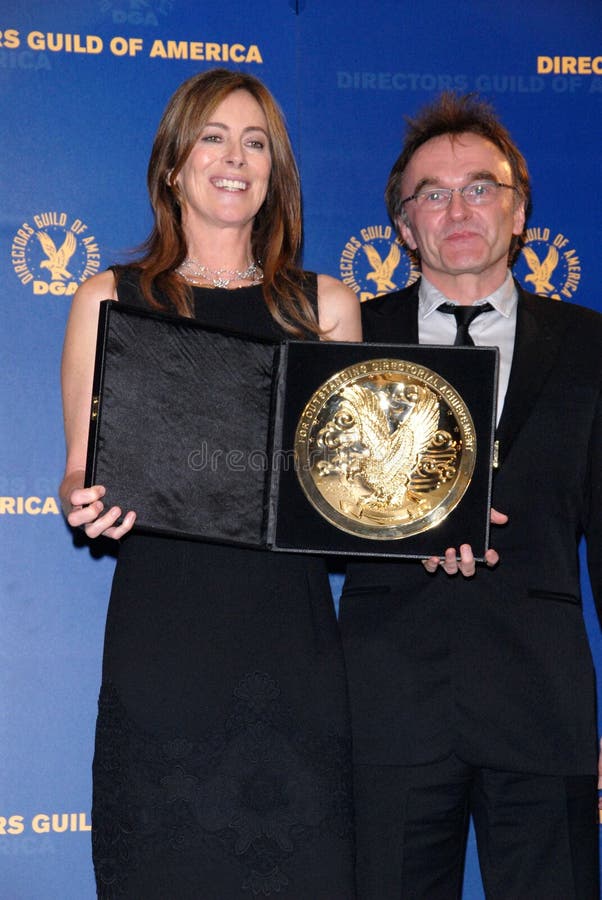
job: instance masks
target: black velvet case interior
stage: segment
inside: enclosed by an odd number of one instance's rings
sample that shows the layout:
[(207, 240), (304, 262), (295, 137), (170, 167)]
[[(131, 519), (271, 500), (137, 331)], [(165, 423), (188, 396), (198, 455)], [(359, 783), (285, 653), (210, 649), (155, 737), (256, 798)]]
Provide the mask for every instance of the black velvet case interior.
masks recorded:
[(106, 504), (136, 510), (138, 527), (164, 533), (260, 546), (266, 542), (266, 513), (273, 374), (280, 351), (280, 345), (210, 330), (193, 321), (150, 313), (112, 301), (101, 303), (86, 484), (99, 483), (107, 486)]
[[(492, 451), (497, 377), (497, 351), (493, 348), (461, 348), (289, 341), (276, 343), (207, 328), (194, 321), (151, 313), (107, 300), (101, 305), (86, 478), (86, 484), (103, 483), (107, 489), (105, 504), (137, 511), (137, 528), (179, 536), (281, 550), (374, 556), (440, 556), (447, 547), (469, 542), (480, 559), (488, 546)], [(292, 463), (295, 432), (299, 416), (314, 392), (335, 373), (355, 363), (385, 357), (415, 361), (435, 371), (455, 387), (470, 409), (476, 430), (478, 450), (473, 478), (461, 501), (442, 523), (421, 534), (394, 541), (363, 539), (346, 533), (326, 521), (305, 498)]]

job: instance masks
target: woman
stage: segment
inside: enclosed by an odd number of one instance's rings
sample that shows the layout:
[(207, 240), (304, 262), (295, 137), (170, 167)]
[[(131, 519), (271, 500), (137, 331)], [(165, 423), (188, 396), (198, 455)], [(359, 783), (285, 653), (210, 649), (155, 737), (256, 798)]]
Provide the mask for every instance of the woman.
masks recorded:
[(75, 293), (64, 342), (63, 381), (67, 460), (61, 495), (69, 524), (83, 527), (89, 537), (123, 538), (109, 605), (94, 762), (93, 851), (99, 897), (225, 899), (255, 895), (312, 900), (353, 898), (347, 711), (343, 666), (325, 564), (321, 559), (131, 533), (136, 512), (103, 507), (104, 486), (83, 487), (98, 305), (106, 297), (173, 313), (259, 337), (352, 340), (361, 339), (359, 307), (354, 294), (331, 277), (300, 272), (295, 263), (300, 244), (300, 194), (297, 170), (280, 111), (264, 85), (250, 75), (217, 69), (190, 78), (173, 95), (161, 120), (150, 159), (148, 182), (155, 220), (138, 263), (94, 276)]

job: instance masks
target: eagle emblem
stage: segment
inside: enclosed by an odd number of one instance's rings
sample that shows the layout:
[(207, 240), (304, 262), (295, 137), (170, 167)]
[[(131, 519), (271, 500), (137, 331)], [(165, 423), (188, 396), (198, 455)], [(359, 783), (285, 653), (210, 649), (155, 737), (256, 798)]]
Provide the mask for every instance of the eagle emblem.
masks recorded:
[(546, 295), (550, 294), (554, 292), (554, 287), (550, 280), (552, 274), (558, 265), (559, 257), (558, 251), (555, 246), (551, 245), (548, 250), (545, 260), (541, 262), (535, 251), (529, 246), (522, 247), (522, 253), (531, 272), (525, 276), (525, 281), (533, 284), (533, 289), (535, 293)]
[(384, 262), (375, 247), (369, 244), (364, 244), (363, 249), (372, 269), (366, 276), (366, 280), (371, 280), (375, 282), (375, 289), (377, 294), (385, 293), (396, 289), (397, 285), (392, 280), (392, 276), (400, 261), (401, 257), (401, 251), (398, 243), (393, 243)]
[(40, 267), (49, 269), (52, 281), (63, 281), (73, 278), (67, 267), (76, 249), (77, 245), (76, 239), (72, 232), (68, 231), (62, 244), (58, 249), (51, 237), (45, 232), (39, 231), (35, 233), (47, 258), (41, 261)]
[(450, 434), (439, 428), (440, 408), (438, 396), (424, 385), (407, 385), (375, 390), (356, 382), (341, 388), (336, 413), (320, 432), (319, 443), (330, 454), (329, 459), (320, 461), (317, 467), (321, 476), (336, 474), (350, 488), (346, 493), (355, 498), (358, 518), (381, 517), (401, 512), (409, 518), (422, 513), (426, 494), (455, 475), (459, 447)]

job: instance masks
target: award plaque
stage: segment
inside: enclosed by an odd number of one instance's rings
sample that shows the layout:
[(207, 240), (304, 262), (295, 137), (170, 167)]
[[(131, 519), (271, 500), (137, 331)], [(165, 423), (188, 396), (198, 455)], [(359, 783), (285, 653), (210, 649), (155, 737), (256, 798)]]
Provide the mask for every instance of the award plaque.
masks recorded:
[(311, 397), (302, 413), (296, 430), (295, 445), (298, 477), (308, 500), (331, 523), (346, 532), (372, 540), (400, 539), (425, 531), (439, 523), (456, 507), (470, 483), (475, 465), (477, 445), (474, 424), (467, 406), (451, 385), (433, 371), (398, 358), (370, 359), (361, 367), (353, 365), (337, 373)]
[(479, 560), (488, 548), (492, 460), (498, 356), (496, 348), (453, 347), (301, 341), (270, 341), (206, 327), (196, 321), (157, 314), (108, 300), (101, 304), (85, 484), (105, 484), (105, 504), (137, 511), (136, 529), (278, 551), (337, 554), (348, 556), (423, 557), (443, 554), (446, 548), (468, 542)]

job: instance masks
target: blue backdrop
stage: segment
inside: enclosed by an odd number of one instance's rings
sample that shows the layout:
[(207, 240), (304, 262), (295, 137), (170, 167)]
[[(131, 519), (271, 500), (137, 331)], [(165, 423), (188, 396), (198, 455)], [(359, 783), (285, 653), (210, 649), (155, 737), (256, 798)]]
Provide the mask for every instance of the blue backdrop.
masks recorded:
[[(0, 86), (2, 139), (0, 232), (2, 445), (0, 451), (0, 895), (8, 900), (85, 900), (94, 896), (89, 847), (90, 764), (105, 612), (114, 560), (106, 548), (90, 547), (69, 532), (59, 512), (56, 494), (64, 457), (59, 386), (59, 360), (70, 295), (85, 277), (104, 268), (147, 235), (150, 222), (144, 177), (152, 138), (166, 101), (177, 85), (194, 72), (219, 64), (243, 68), (263, 78), (285, 110), (304, 184), (306, 267), (343, 278), (365, 300), (376, 291), (365, 247), (388, 256), (394, 239), (381, 195), (401, 139), (404, 119), (441, 89), (477, 90), (493, 101), (530, 162), (535, 202), (526, 244), (515, 271), (527, 288), (554, 295), (560, 301), (602, 308), (600, 239), (602, 55), (602, 8), (600, 0), (507, 0), (502, 6), (473, 0), (378, 0), (284, 0), (196, 2), (169, 0), (2, 0), (0, 7)], [(595, 659), (602, 673), (602, 647), (586, 584), (587, 616)], [(483, 897), (472, 848), (465, 886), (465, 898)], [(53, 247), (64, 246), (71, 254), (66, 274), (48, 266)], [(391, 277), (398, 288), (416, 276), (404, 255)], [(548, 260), (548, 281), (537, 277), (539, 263)]]

